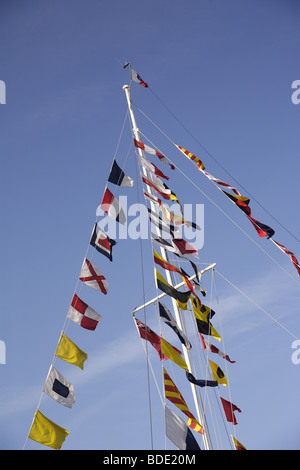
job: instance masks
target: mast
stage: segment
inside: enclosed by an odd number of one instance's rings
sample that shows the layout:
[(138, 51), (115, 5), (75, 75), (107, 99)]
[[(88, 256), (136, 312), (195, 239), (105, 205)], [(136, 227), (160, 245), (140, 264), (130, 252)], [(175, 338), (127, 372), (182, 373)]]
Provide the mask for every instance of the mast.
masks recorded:
[[(199, 423), (205, 430), (203, 437), (204, 446), (205, 450), (211, 450), (212, 446), (207, 424), (205, 417), (199, 392), (194, 384), (190, 383)], [(124, 85), (123, 88), (126, 96), (128, 108), (132, 124), (133, 133), (136, 140), (140, 142), (140, 136), (135, 117), (132, 107), (130, 93), (130, 85)], [(172, 303), (176, 320), (179, 327), (183, 332), (184, 330), (180, 313), (180, 312), (175, 299), (171, 298)], [(185, 345), (182, 345), (184, 358), (190, 372), (192, 373), (191, 361), (190, 360), (189, 353)], [(175, 287), (169, 270), (164, 270), (168, 283), (173, 287)], [(168, 256), (166, 250), (160, 246), (161, 256), (168, 262)], [(151, 210), (157, 214), (157, 209), (155, 204), (150, 200)], [(153, 196), (152, 188), (147, 185), (147, 191)], [(156, 227), (155, 226), (157, 235), (161, 236), (160, 228)], [(143, 149), (138, 148), (139, 155), (143, 157)], [(143, 168), (144, 175), (147, 176), (146, 170)], [(215, 265), (211, 265), (210, 269), (212, 270)], [(156, 297), (151, 303), (158, 299)]]

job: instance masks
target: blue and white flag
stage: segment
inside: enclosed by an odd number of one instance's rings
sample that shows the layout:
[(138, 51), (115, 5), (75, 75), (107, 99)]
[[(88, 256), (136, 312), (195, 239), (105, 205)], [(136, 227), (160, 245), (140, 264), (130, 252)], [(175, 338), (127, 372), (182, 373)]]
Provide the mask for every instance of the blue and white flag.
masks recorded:
[(201, 450), (192, 432), (183, 420), (167, 407), (165, 407), (165, 418), (166, 434), (168, 438), (178, 449), (183, 450)]
[(55, 366), (51, 365), (44, 387), (43, 391), (59, 403), (65, 406), (70, 408), (74, 405), (75, 401), (75, 397), (74, 392), (73, 385), (66, 380), (54, 367)]

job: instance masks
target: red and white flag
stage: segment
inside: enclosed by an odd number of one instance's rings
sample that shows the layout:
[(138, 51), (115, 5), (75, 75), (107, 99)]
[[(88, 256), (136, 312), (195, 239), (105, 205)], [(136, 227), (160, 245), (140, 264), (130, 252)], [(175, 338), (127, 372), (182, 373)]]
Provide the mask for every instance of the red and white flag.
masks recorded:
[(139, 155), (138, 157), (139, 161), (142, 166), (155, 174), (156, 176), (161, 177), (167, 180), (169, 180), (169, 177), (165, 175), (164, 174), (163, 172), (156, 167), (153, 163), (149, 161), (145, 158)]
[(232, 361), (229, 357), (229, 356), (225, 354), (221, 351), (215, 346), (209, 342), (206, 338), (203, 337), (201, 333), (200, 334), (200, 335), (204, 349), (206, 349), (211, 352), (214, 353), (218, 354), (221, 357), (225, 359), (231, 363), (235, 363), (237, 361)]
[(221, 186), (228, 188), (226, 189), (231, 189), (236, 195), (241, 196), (241, 195), (238, 190), (234, 187), (222, 181), (210, 174), (205, 171), (202, 172), (211, 180), (215, 182)]
[(272, 239), (271, 241), (282, 251), (288, 255), (293, 263), (300, 277), (300, 265), (298, 261), (293, 252), (289, 251), (286, 247), (280, 244), (274, 240)]
[(147, 89), (148, 85), (140, 76), (135, 70), (130, 67), (131, 77), (132, 80), (138, 83)]
[(102, 317), (95, 310), (90, 307), (84, 302), (75, 294), (74, 295), (67, 316), (69, 318), (73, 321), (78, 324), (82, 327), (89, 330), (95, 330), (98, 323)]
[(126, 223), (126, 218), (122, 208), (118, 201), (107, 187), (105, 191), (101, 204), (101, 209), (105, 212), (113, 219), (122, 224)]
[(183, 239), (177, 238), (178, 239), (173, 239), (171, 240), (173, 245), (177, 246), (176, 247), (182, 255), (188, 255), (193, 257), (198, 258), (198, 251), (191, 245)]
[(171, 163), (170, 164), (166, 157), (151, 147), (141, 142), (134, 139), (134, 143), (137, 148), (139, 148), (152, 155), (156, 155), (160, 159), (161, 163), (165, 164), (169, 164), (172, 170), (176, 169), (175, 168)]
[(106, 295), (108, 291), (108, 285), (107, 281), (100, 271), (94, 266), (93, 266), (91, 262), (85, 258), (80, 272), (79, 279), (87, 285), (94, 289), (99, 290)]

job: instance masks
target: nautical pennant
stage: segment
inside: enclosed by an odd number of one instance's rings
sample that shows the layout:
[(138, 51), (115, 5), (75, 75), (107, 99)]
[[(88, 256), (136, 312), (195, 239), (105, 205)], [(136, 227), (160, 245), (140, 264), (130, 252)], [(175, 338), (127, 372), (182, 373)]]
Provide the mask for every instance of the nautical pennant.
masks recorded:
[(210, 322), (210, 320), (215, 313), (212, 309), (209, 308), (204, 305), (202, 305), (199, 298), (195, 296), (192, 300), (192, 304), (193, 310), (196, 320), (196, 322), (199, 333), (212, 336), (220, 342), (221, 338), (217, 331), (214, 328)]
[(116, 241), (107, 236), (104, 231), (101, 229), (97, 223), (95, 223), (95, 224), (92, 235), (91, 234), (90, 244), (96, 248), (96, 250), (105, 256), (111, 261), (112, 261), (112, 248), (116, 245)]
[(249, 206), (250, 199), (246, 197), (241, 196), (240, 194), (238, 195), (233, 195), (222, 190), (223, 193), (230, 199), (247, 215), (251, 216), (251, 210)]
[(154, 243), (163, 248), (171, 252), (176, 254), (179, 253), (176, 247), (173, 246), (160, 236), (156, 235), (151, 232), (151, 238)]
[(85, 258), (80, 272), (79, 279), (87, 285), (94, 289), (99, 290), (106, 295), (108, 291), (108, 285), (107, 281), (100, 271), (94, 266), (92, 264), (89, 260)]
[(231, 436), (236, 450), (248, 450), (233, 436)]
[(108, 181), (116, 185), (124, 187), (133, 187), (134, 183), (133, 179), (126, 175), (121, 168), (120, 168), (115, 159), (114, 158)]
[(174, 383), (169, 376), (165, 369), (163, 369), (164, 373), (164, 381), (165, 397), (169, 400), (185, 414), (189, 417), (188, 424), (189, 428), (190, 427), (199, 433), (204, 435), (204, 429), (199, 423), (193, 415), (188, 408), (186, 403), (180, 392)]
[(151, 181), (148, 179), (144, 177), (142, 177), (142, 181), (147, 185), (152, 187), (157, 192), (165, 199), (168, 200), (176, 200), (180, 207), (181, 209), (181, 205), (176, 195), (165, 185), (162, 188), (162, 185), (155, 184)]
[(212, 344), (205, 338), (200, 334), (200, 335), (204, 349), (206, 349), (211, 352), (214, 353), (218, 354), (221, 357), (225, 359), (229, 362), (231, 363), (235, 363), (237, 361), (232, 361), (229, 356), (225, 354)]
[(189, 152), (181, 147), (179, 145), (175, 144), (178, 149), (190, 159), (194, 161), (197, 165), (199, 170), (204, 170), (205, 168), (203, 162), (197, 157), (190, 152)]
[(167, 206), (162, 203), (161, 199), (146, 192), (144, 192), (144, 195), (151, 201), (156, 204), (161, 208), (163, 215), (166, 220), (167, 221), (172, 223), (175, 225), (182, 225), (184, 224), (190, 227), (198, 230), (202, 230), (201, 229), (196, 223), (185, 220), (184, 218), (178, 215), (171, 211), (170, 210)]
[(298, 261), (294, 254), (290, 251), (284, 246), (280, 244), (274, 240), (272, 239), (271, 241), (282, 251), (288, 255), (293, 263), (300, 277), (300, 266)]
[(174, 237), (174, 230), (177, 230), (177, 228), (171, 225), (166, 224), (156, 213), (151, 210), (152, 209), (147, 208), (148, 212), (149, 219), (151, 223), (152, 223), (160, 229), (160, 230), (165, 232), (169, 234), (173, 237)]
[(189, 370), (185, 361), (181, 356), (181, 352), (167, 341), (163, 338), (159, 336), (152, 330), (146, 325), (134, 317), (135, 322), (137, 326), (140, 336), (144, 339), (150, 342), (157, 351), (159, 353), (160, 359), (170, 359), (185, 370)]
[[(151, 238), (154, 243), (163, 248), (173, 253), (177, 256), (181, 258), (189, 261), (193, 269), (195, 274), (198, 281), (201, 282), (201, 275), (202, 277), (201, 271), (196, 264), (189, 259), (183, 256), (179, 250), (178, 248), (173, 246), (164, 239), (155, 234), (151, 233)], [(194, 280), (190, 280), (194, 288), (200, 290), (203, 296), (206, 296), (207, 291), (201, 286), (196, 282)], [(181, 267), (181, 273), (187, 277), (185, 278), (190, 278), (190, 277)], [(178, 240), (180, 239), (175, 239), (179, 244)], [(192, 248), (190, 244), (189, 246)], [(184, 243), (187, 244), (187, 242)]]
[(161, 348), (161, 337), (159, 336), (149, 327), (136, 318), (134, 316), (134, 320), (141, 338), (146, 340), (150, 342), (152, 345), (157, 351), (161, 360), (163, 359), (167, 360), (168, 358), (163, 355)]
[(242, 410), (235, 405), (221, 397), (220, 398), (221, 402), (223, 406), (227, 421), (230, 422), (234, 423), (232, 424), (234, 425), (238, 424), (236, 418), (234, 414), (234, 411), (242, 412), (240, 411)]
[(160, 317), (177, 335), (182, 344), (184, 344), (187, 349), (191, 349), (191, 344), (180, 328), (178, 327), (177, 323), (169, 310), (165, 305), (160, 302), (158, 302), (159, 309), (159, 313)]
[(84, 302), (75, 294), (74, 295), (67, 316), (69, 318), (73, 321), (78, 324), (82, 327), (89, 330), (95, 330), (98, 323), (102, 317), (95, 310), (90, 307)]
[(165, 405), (165, 415), (166, 435), (176, 447), (181, 450), (201, 450), (196, 440), (191, 431), (183, 420)]
[(48, 374), (44, 387), (43, 391), (59, 403), (65, 406), (70, 408), (74, 405), (75, 401), (74, 389), (72, 384), (67, 381), (54, 367), (55, 366), (51, 365)]
[(213, 380), (215, 380), (220, 384), (224, 385), (225, 387), (227, 384), (227, 380), (221, 368), (217, 364), (210, 360), (209, 359), (210, 368), (211, 366), (212, 376)]
[(176, 246), (176, 247), (182, 255), (187, 255), (193, 257), (198, 258), (198, 251), (191, 245), (185, 240), (181, 238), (174, 238), (170, 241), (172, 241), (172, 244)]
[(38, 410), (36, 410), (33, 423), (30, 430), (28, 437), (33, 440), (39, 443), (52, 448), (59, 450), (64, 442), (69, 433), (70, 432), (59, 426), (45, 416)]
[(163, 258), (154, 250), (153, 249), (154, 260), (156, 264), (167, 270), (174, 272), (176, 272), (182, 277), (190, 291), (194, 292), (192, 283), (191, 283), (186, 275), (178, 268), (169, 263)]
[(172, 215), (173, 223), (176, 225), (182, 225), (184, 224), (188, 226), (189, 227), (199, 230), (201, 230), (200, 226), (195, 223), (191, 221), (188, 221), (183, 218), (180, 216), (176, 214), (172, 213)]
[(145, 168), (152, 172), (158, 177), (165, 178), (163, 179), (169, 180), (169, 177), (167, 176), (160, 170), (151, 162), (150, 162), (142, 156), (138, 155), (138, 159), (141, 165)]
[(167, 222), (169, 222), (173, 223), (173, 220), (172, 213), (167, 206), (166, 206), (162, 203), (161, 199), (144, 191), (144, 194), (148, 200), (149, 200), (160, 207), (164, 217)]
[(257, 232), (260, 237), (265, 237), (270, 238), (274, 235), (275, 231), (270, 227), (262, 223), (255, 219), (251, 215), (251, 210), (249, 206), (250, 199), (246, 197), (241, 196), (238, 190), (232, 186), (216, 178), (210, 174), (204, 171), (202, 171), (209, 179), (215, 182), (221, 186), (225, 187), (232, 190), (236, 194), (233, 195), (219, 188), (225, 195), (229, 198), (242, 210), (253, 225)]
[(186, 372), (187, 379), (192, 383), (198, 386), (203, 387), (207, 386), (212, 387), (214, 387), (218, 386), (218, 382), (217, 381), (202, 379), (195, 379), (195, 378), (190, 372)]
[(246, 214), (247, 217), (253, 225), (257, 232), (260, 237), (267, 237), (267, 239), (271, 238), (275, 233), (275, 231), (270, 227), (249, 216)]
[(84, 363), (87, 358), (87, 354), (83, 351), (73, 342), (62, 332), (55, 354), (54, 355), (67, 362), (75, 365), (82, 369), (84, 368)]
[(156, 278), (156, 283), (158, 288), (168, 295), (169, 295), (175, 299), (177, 304), (179, 308), (183, 310), (187, 310), (187, 303), (190, 297), (191, 293), (191, 291), (183, 292), (181, 292), (176, 289), (170, 285), (156, 269), (155, 268)]
[(125, 224), (126, 220), (126, 217), (122, 208), (119, 203), (119, 202), (114, 196), (108, 188), (106, 188), (104, 194), (101, 204), (101, 209), (105, 212), (113, 219), (122, 224)]
[(250, 199), (246, 197), (240, 196), (242, 195), (232, 195), (222, 190), (223, 193), (230, 199), (242, 210), (253, 225), (257, 232), (260, 237), (265, 237), (270, 238), (274, 235), (275, 231), (270, 227), (264, 224), (253, 218), (252, 218), (251, 214), (251, 210), (249, 206), (248, 205), (250, 201)]
[(211, 180), (215, 182), (221, 186), (226, 188), (232, 190), (236, 195), (241, 196), (241, 195), (238, 190), (234, 187), (222, 181), (210, 174), (205, 171), (202, 172)]
[(140, 76), (135, 70), (130, 67), (131, 79), (146, 88), (148, 87), (148, 84), (145, 82), (143, 80)]
[(165, 199), (170, 200), (175, 200), (179, 205), (179, 206), (182, 213), (182, 207), (179, 200), (174, 192), (162, 181), (153, 173), (150, 171), (148, 171), (148, 178), (146, 178), (142, 177), (142, 180), (148, 185), (150, 181), (150, 185)]
[(152, 154), (150, 155), (155, 155), (159, 158), (161, 163), (165, 164), (169, 164), (172, 170), (176, 170), (175, 169), (174, 165), (169, 162), (166, 157), (154, 149), (143, 143), (142, 142), (135, 139), (134, 138), (134, 143), (136, 148), (140, 148), (141, 149), (147, 153)]

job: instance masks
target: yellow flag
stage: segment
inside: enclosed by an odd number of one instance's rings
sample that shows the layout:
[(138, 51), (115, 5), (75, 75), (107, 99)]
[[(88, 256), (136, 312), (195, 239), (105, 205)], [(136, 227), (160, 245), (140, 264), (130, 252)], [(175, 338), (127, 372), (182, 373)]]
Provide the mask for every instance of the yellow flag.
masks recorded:
[(234, 445), (236, 450), (247, 450), (235, 437), (231, 435)]
[(198, 330), (201, 333), (212, 336), (219, 341), (221, 341), (221, 337), (212, 325), (209, 320), (212, 315), (213, 310), (208, 307), (204, 305), (198, 300), (195, 297), (192, 302), (192, 305), (197, 324)]
[(56, 424), (43, 415), (38, 409), (35, 414), (34, 420), (28, 436), (31, 439), (37, 442), (55, 449), (60, 449), (63, 443), (69, 432)]
[(75, 343), (74, 343), (63, 333), (62, 333), (55, 355), (60, 358), (83, 369), (84, 367), (84, 363), (87, 358), (87, 354), (77, 347)]
[(217, 381), (219, 383), (224, 385), (225, 386), (227, 385), (227, 381), (226, 377), (220, 367), (215, 363), (209, 360), (210, 365), (212, 373), (213, 380)]
[(169, 343), (163, 338), (161, 338), (161, 347), (162, 353), (178, 365), (184, 369), (188, 371), (188, 367), (185, 361), (172, 345)]

